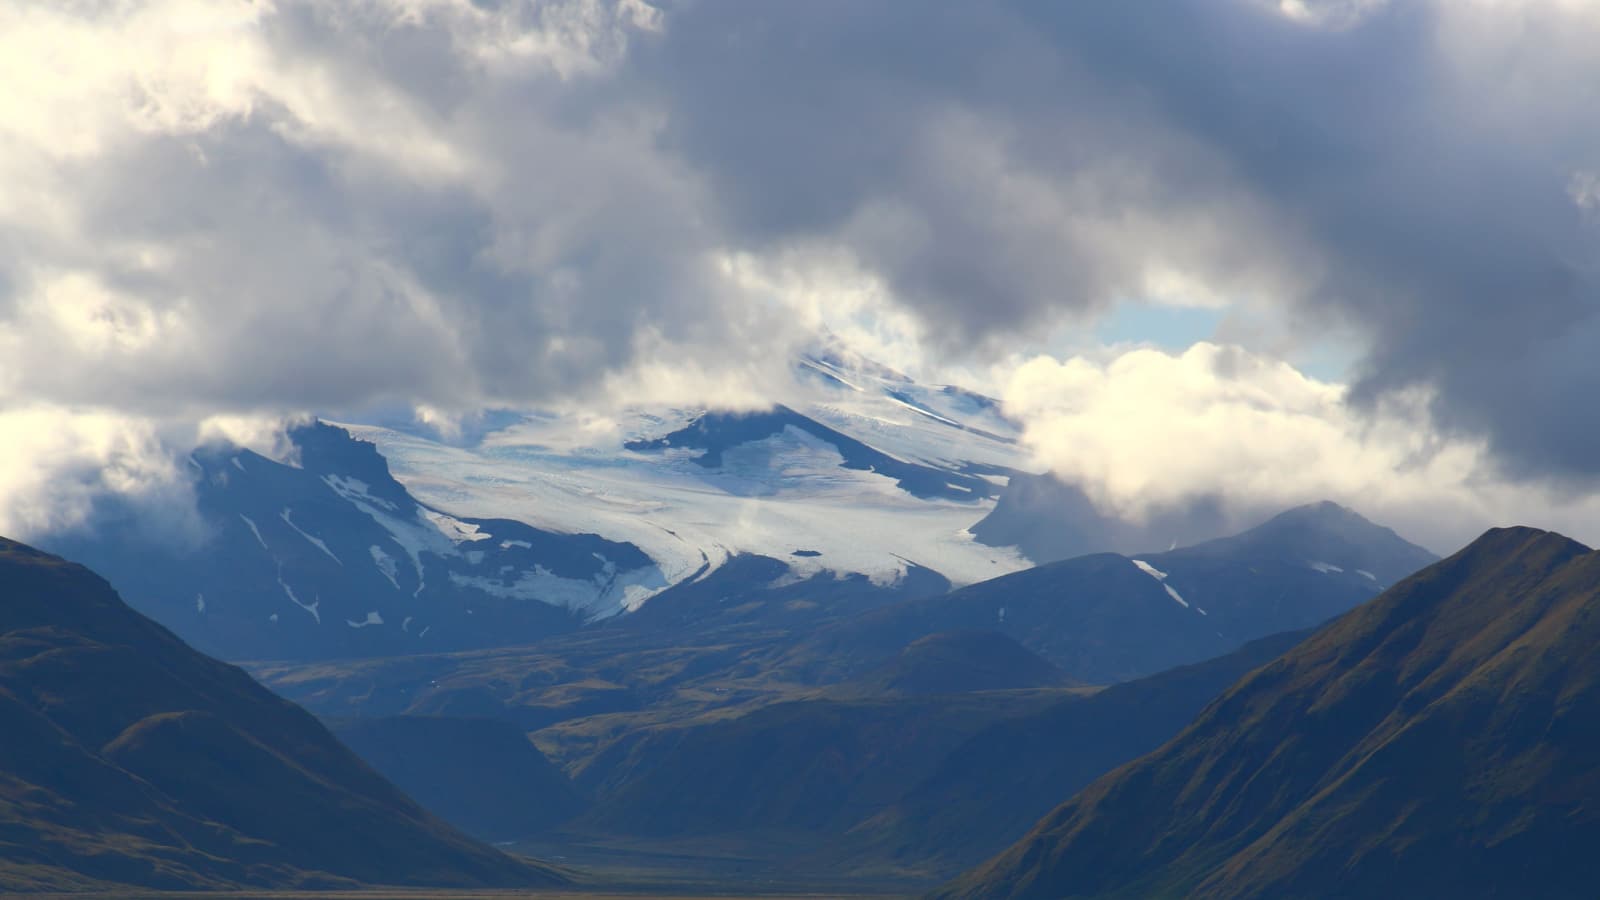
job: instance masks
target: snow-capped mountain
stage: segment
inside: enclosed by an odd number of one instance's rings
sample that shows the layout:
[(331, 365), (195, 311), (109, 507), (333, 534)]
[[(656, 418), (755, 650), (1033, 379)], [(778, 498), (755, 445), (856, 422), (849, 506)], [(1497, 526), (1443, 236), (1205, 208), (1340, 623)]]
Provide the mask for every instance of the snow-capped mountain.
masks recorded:
[[(100, 521), (92, 535), (59, 536), (49, 546), (102, 570), (131, 602), (205, 650), (233, 659), (301, 658), (438, 651), (524, 643), (640, 609), (662, 592), (677, 587), (640, 625), (750, 622), (743, 609), (776, 628), (932, 595), (1026, 569), (1040, 550), (1010, 535), (1032, 517), (1070, 515), (1085, 504), (1044, 502), (1011, 424), (990, 399), (953, 387), (924, 385), (869, 361), (836, 351), (799, 358), (792, 404), (749, 413), (639, 407), (615, 414), (496, 414), (468, 440), (447, 440), (423, 427), (320, 423), (291, 432), (296, 459), (282, 463), (239, 448), (202, 448), (191, 457), (200, 512), (211, 532), (204, 546), (181, 552), (151, 545), (114, 521)], [(1367, 596), (1379, 586), (1361, 573), (1387, 567), (1387, 561), (1345, 563), (1320, 539), (1295, 552), (1354, 584), (1353, 595)], [(1192, 578), (1182, 566), (1172, 578), (1153, 564), (1134, 582), (1171, 615), (1187, 598)], [(1084, 553), (1122, 533), (1103, 526), (1073, 532)], [(1392, 569), (1401, 574), (1420, 564), (1409, 558)], [(1006, 493), (1011, 482), (1034, 492)]]
[(537, 639), (631, 607), (669, 584), (658, 566), (635, 546), (586, 533), (551, 533), (513, 520), (458, 517), (418, 502), (393, 478), (375, 447), (325, 423), (291, 431), (298, 465), (278, 462), (241, 448), (198, 450), (191, 459), (200, 514), (208, 526), (208, 538), (198, 547), (178, 549), (149, 543), (114, 520), (101, 521), (93, 534), (59, 536), (50, 547), (91, 562), (135, 605), (204, 650), (229, 658), (308, 658), (463, 649)]
[[(154, 545), (113, 515), (100, 517), (91, 533), (55, 536), (46, 543), (101, 570), (131, 602), (203, 649), (231, 659), (300, 658), (423, 652), (524, 643), (637, 609), (673, 585), (705, 585), (716, 597), (685, 596), (684, 602), (722, 604), (735, 595), (784, 599), (785, 608), (849, 611), (997, 576), (1029, 565), (1017, 550), (976, 543), (966, 529), (993, 510), (995, 498), (1023, 460), (1012, 427), (989, 399), (955, 388), (926, 386), (865, 360), (831, 352), (805, 356), (795, 366), (797, 393), (808, 402), (747, 413), (641, 408), (614, 415), (497, 414), (470, 442), (446, 441), (422, 428), (321, 422), (292, 431), (293, 459), (279, 462), (237, 447), (201, 448), (189, 460), (208, 540), (184, 551)], [(677, 609), (660, 621), (700, 620), (704, 613)]]
[(795, 578), (823, 572), (866, 575), (878, 584), (893, 584), (914, 564), (933, 570), (961, 585), (1026, 567), (1030, 561), (1014, 549), (977, 544), (966, 529), (987, 515), (1010, 476), (1027, 464), (1013, 424), (1005, 420), (994, 401), (958, 388), (925, 385), (865, 360), (831, 352), (804, 356), (795, 368), (808, 402), (751, 413), (724, 413), (693, 409), (634, 409), (619, 415), (530, 415), (514, 417), (462, 446), (418, 429), (342, 423), (353, 435), (376, 445), (402, 483), (425, 504), (458, 515), (512, 519), (553, 532), (590, 532), (637, 546), (657, 564), (669, 584), (704, 575), (738, 553), (785, 560)]

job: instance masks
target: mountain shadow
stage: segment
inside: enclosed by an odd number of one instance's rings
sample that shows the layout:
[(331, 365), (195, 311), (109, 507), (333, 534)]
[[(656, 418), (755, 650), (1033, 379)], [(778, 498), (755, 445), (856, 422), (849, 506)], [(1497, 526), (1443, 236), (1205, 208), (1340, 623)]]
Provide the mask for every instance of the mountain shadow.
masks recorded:
[(850, 858), (868, 864), (887, 864), (952, 874), (985, 860), (1027, 833), (1038, 819), (1097, 777), (1152, 750), (1179, 732), (1209, 703), (1245, 673), (1276, 658), (1308, 636), (1306, 631), (1257, 640), (1226, 656), (1113, 686), (1086, 696), (1067, 696), (1037, 711), (1004, 719), (973, 735), (944, 758), (938, 767), (891, 805), (849, 832)]
[(338, 720), (327, 723), (336, 735), (370, 765), (430, 811), (472, 835), (489, 841), (525, 836), (558, 825), (580, 812), (586, 802), (567, 776), (541, 753), (519, 728), (506, 721), (487, 718), (432, 716), (390, 716)]

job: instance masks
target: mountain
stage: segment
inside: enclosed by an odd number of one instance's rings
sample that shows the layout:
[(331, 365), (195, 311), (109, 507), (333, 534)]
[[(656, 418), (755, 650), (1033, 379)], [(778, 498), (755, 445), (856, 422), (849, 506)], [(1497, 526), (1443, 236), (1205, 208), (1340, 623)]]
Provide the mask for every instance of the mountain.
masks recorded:
[(520, 730), (509, 723), (495, 719), (434, 716), (393, 716), (329, 721), (334, 734), (375, 769), (433, 813), (469, 833), (486, 839), (501, 840), (538, 832), (562, 823), (582, 810), (586, 802), (568, 778), (535, 747)]
[(1004, 719), (974, 734), (952, 752), (928, 775), (889, 806), (848, 832), (853, 860), (954, 873), (988, 858), (1024, 835), (1038, 819), (1095, 778), (1156, 748), (1185, 727), (1199, 711), (1247, 672), (1274, 659), (1308, 636), (1305, 631), (1257, 640), (1226, 656), (1113, 686), (1088, 695), (1067, 695), (1036, 711)]
[(1100, 552), (1135, 553), (1152, 547), (1189, 545), (1225, 534), (1230, 530), (1220, 505), (1214, 501), (1193, 503), (1177, 511), (1154, 511), (1143, 522), (1124, 521), (1099, 511), (1081, 487), (1061, 480), (1051, 473), (1033, 474), (1018, 473), (1010, 478), (992, 510), (969, 529), (977, 543), (994, 547), (1014, 547), (1037, 565)]
[(654, 728), (618, 744), (592, 762), (582, 780), (594, 786), (600, 799), (582, 824), (607, 833), (674, 837), (775, 831), (814, 841), (830, 839), (889, 803), (933, 770), (942, 758), (971, 735), (1005, 717), (1038, 708), (1057, 693), (1020, 691), (910, 697), (824, 697), (767, 705), (741, 715), (710, 715), (688, 724)]
[(1130, 557), (1106, 553), (1075, 558), (1013, 573), (937, 596), (910, 600), (868, 612), (822, 629), (791, 651), (782, 665), (801, 678), (822, 682), (846, 680), (885, 660), (922, 635), (955, 629), (985, 629), (1005, 633), (1081, 682), (1102, 683), (1132, 679), (1228, 653), (1251, 640), (1317, 625), (1372, 597), (1386, 585), (1435, 559), (1425, 550), (1335, 504), (1323, 503), (1292, 509), (1242, 534), (1176, 550)]
[(659, 438), (625, 441), (624, 449), (642, 453), (681, 449), (699, 451), (691, 458), (694, 464), (713, 470), (722, 469), (727, 461), (726, 455), (746, 445), (782, 437), (792, 429), (831, 446), (839, 455), (841, 469), (875, 473), (892, 478), (898, 487), (916, 497), (968, 499), (993, 497), (997, 492), (996, 486), (978, 475), (900, 460), (779, 404), (769, 411), (749, 413), (704, 413), (677, 430)]
[[(755, 646), (702, 635), (700, 647), (663, 630), (608, 627), (553, 639), (541, 646), (445, 655), (272, 666), (257, 670), (276, 688), (329, 716), (455, 707), (512, 721), (571, 772), (595, 806), (541, 839), (547, 853), (569, 854), (573, 834), (605, 843), (667, 842), (680, 854), (733, 846), (798, 868), (936, 883), (1022, 836), (1039, 816), (1091, 779), (1159, 745), (1240, 675), (1285, 650), (1303, 635), (1275, 636), (1219, 659), (1102, 690), (1064, 686), (1062, 673), (1009, 638), (990, 632), (941, 633), (921, 639), (863, 678), (821, 690), (786, 683), (765, 667)], [(505, 768), (447, 753), (423, 755), (418, 776), (460, 785), (431, 794), (414, 789), (441, 814), (461, 794), (478, 814), (525, 815)], [(558, 698), (616, 695), (616, 704), (554, 712)], [(370, 760), (404, 786), (412, 784), (371, 755)]]
[(597, 807), (577, 822), (586, 831), (611, 834), (715, 838), (741, 834), (776, 834), (817, 867), (949, 875), (1007, 846), (1064, 797), (1096, 777), (1160, 745), (1242, 674), (1273, 659), (1305, 637), (1304, 633), (1270, 637), (1225, 657), (1096, 692), (1061, 688), (1061, 673), (1001, 634), (979, 632), (934, 634), (907, 647), (894, 663), (834, 692), (738, 713), (715, 713), (654, 728), (615, 743), (589, 764), (581, 779), (597, 793)]
[(1403, 539), (1391, 529), (1373, 523), (1353, 511), (1328, 501), (1293, 508), (1243, 533), (1161, 553), (1140, 555), (1144, 569), (1154, 575), (1165, 573), (1162, 584), (1200, 609), (1205, 607), (1210, 624), (1236, 641), (1312, 626), (1338, 615), (1438, 559), (1436, 555)]
[[(993, 400), (950, 386), (927, 386), (834, 346), (797, 359), (791, 404), (740, 412), (643, 406), (614, 414), (494, 411), (448, 437), (416, 423), (313, 423), (293, 429), (277, 460), (235, 446), (202, 446), (188, 460), (202, 537), (178, 547), (147, 528), (147, 510), (122, 509), (114, 498), (100, 500), (84, 529), (40, 537), (40, 545), (103, 572), (129, 601), (201, 649), (229, 659), (326, 659), (464, 650), (525, 643), (640, 610), (670, 588), (679, 588), (638, 625), (705, 627), (758, 620), (794, 627), (849, 608), (854, 612), (1026, 567), (1022, 554), (973, 542), (964, 530), (987, 513), (1005, 482), (1028, 458)], [(703, 584), (714, 577), (716, 595), (708, 606)]]
[(993, 631), (959, 630), (934, 634), (913, 641), (892, 660), (858, 680), (854, 685), (857, 690), (876, 695), (925, 695), (1070, 686), (1073, 682), (1061, 670), (1005, 635)]
[(660, 568), (665, 586), (693, 582), (741, 557), (780, 561), (790, 578), (857, 577), (876, 587), (891, 588), (920, 568), (960, 585), (1027, 567), (1029, 560), (1011, 547), (989, 547), (972, 540), (966, 529), (989, 513), (1008, 478), (1031, 463), (1015, 424), (1005, 419), (995, 400), (952, 386), (924, 384), (834, 346), (796, 358), (793, 381), (764, 409), (737, 411), (645, 406), (603, 413), (578, 410), (499, 415), (462, 435), (447, 437), (411, 422), (345, 423), (350, 433), (377, 446), (400, 480), (423, 503), (458, 516), (517, 520), (549, 532), (597, 534), (638, 547)]
[(561, 880), (553, 871), (475, 843), (427, 813), (361, 762), (311, 716), (259, 686), (242, 671), (207, 658), (123, 604), (107, 583), (87, 570), (20, 544), (0, 539), (0, 807), (0, 891), (100, 889), (119, 884), (174, 889), (341, 887), (370, 884), (476, 887), (551, 884)]
[(248, 450), (230, 447), (202, 449), (191, 457), (198, 508), (208, 535), (198, 547), (177, 548), (141, 538), (134, 524), (101, 519), (92, 532), (60, 535), (50, 541), (50, 549), (83, 561), (112, 581), (130, 602), (198, 647), (225, 658), (318, 658), (409, 653), (504, 645), (571, 630), (591, 619), (617, 614), (667, 584), (657, 566), (636, 547), (587, 534), (553, 533), (510, 520), (457, 518), (420, 503), (393, 477), (376, 447), (333, 425), (317, 423), (291, 431), (296, 465), (276, 462)]
[[(202, 537), (183, 547), (160, 542), (141, 515), (102, 498), (84, 530), (44, 536), (40, 545), (101, 571), (131, 603), (203, 650), (231, 660), (319, 660), (457, 651), (525, 644), (601, 621), (631, 619), (634, 626), (694, 629), (746, 626), (810, 629), (829, 618), (939, 594), (1027, 568), (1031, 560), (1108, 541), (1125, 549), (1146, 537), (1210, 535), (1221, 520), (1201, 512), (1137, 527), (1099, 516), (1078, 489), (1020, 471), (1030, 458), (996, 401), (952, 386), (926, 385), (832, 345), (798, 358), (785, 403), (750, 412), (641, 407), (614, 413), (497, 411), (447, 437), (415, 423), (337, 425), (319, 421), (291, 430), (280, 460), (228, 445), (201, 447), (188, 460)], [(1093, 678), (1134, 676), (1228, 651), (1242, 639), (1225, 626), (1187, 640), (1193, 649), (1140, 664), (1099, 666)], [(1378, 564), (1348, 564), (1306, 552), (1286, 565), (1325, 564), (1318, 574), (1388, 579)], [(1275, 622), (1245, 623), (1243, 639), (1304, 626), (1311, 599)], [(1042, 528), (1023, 510), (1066, 510), (1078, 520), (1069, 527)], [(1359, 584), (1324, 605), (1331, 615), (1374, 586)], [(987, 627), (977, 619), (944, 622), (938, 630)], [(1292, 575), (1274, 583), (1294, 593), (1303, 588)], [(1173, 572), (1172, 586), (1196, 578), (1195, 572)], [(890, 641), (891, 653), (921, 634)]]
[(702, 636), (722, 631), (754, 628), (804, 630), (824, 622), (903, 600), (938, 595), (950, 590), (950, 582), (938, 573), (921, 565), (907, 564), (904, 573), (890, 583), (877, 583), (864, 574), (825, 571), (795, 572), (788, 561), (741, 553), (656, 595), (634, 612), (606, 624), (614, 628), (675, 632)]
[(1600, 554), (1556, 534), (1526, 528), (1494, 529), (1451, 558), (1425, 569), (1326, 627), (1283, 657), (1243, 678), (1163, 748), (1102, 778), (1043, 819), (1022, 841), (941, 893), (947, 898), (1277, 897), (1593, 897), (1600, 870), (1600, 673)]

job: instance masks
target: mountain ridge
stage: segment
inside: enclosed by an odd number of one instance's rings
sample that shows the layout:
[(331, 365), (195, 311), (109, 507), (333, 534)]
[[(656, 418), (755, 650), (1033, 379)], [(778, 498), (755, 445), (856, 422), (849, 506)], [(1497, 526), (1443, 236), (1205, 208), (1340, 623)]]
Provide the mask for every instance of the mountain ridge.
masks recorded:
[(1591, 896), (1600, 867), (1591, 850), (1600, 839), (1600, 812), (1584, 801), (1600, 794), (1600, 667), (1592, 648), (1600, 638), (1600, 554), (1559, 534), (1526, 527), (1497, 529), (1335, 621), (1278, 660), (1246, 676), (1161, 749), (1098, 780), (1046, 817), (1019, 843), (935, 896), (949, 898), (1185, 896), (1234, 900), (1289, 896)]
[[(790, 667), (811, 680), (842, 680), (884, 660), (920, 636), (955, 629), (987, 629), (1005, 633), (1083, 683), (1105, 683), (1135, 678), (1225, 654), (1253, 639), (1313, 627), (1373, 597), (1383, 585), (1434, 559), (1431, 553), (1336, 504), (1315, 504), (1291, 510), (1243, 533), (1171, 551), (1138, 555), (1096, 553), (1034, 567), (930, 597), (915, 598), (866, 612), (818, 631), (791, 652)], [(1329, 523), (1343, 533), (1344, 548), (1328, 547), (1319, 552), (1347, 563), (1348, 567), (1305, 556)], [(1357, 568), (1359, 564), (1374, 566), (1376, 573)]]
[(476, 887), (557, 884), (565, 878), (539, 864), (512, 858), (464, 837), (417, 806), (336, 741), (312, 716), (259, 686), (243, 671), (196, 653), (167, 630), (125, 606), (104, 580), (78, 565), (15, 542), (0, 539), (0, 754), (0, 886), (6, 890), (101, 889), (111, 885), (175, 888), (347, 887), (362, 883)]

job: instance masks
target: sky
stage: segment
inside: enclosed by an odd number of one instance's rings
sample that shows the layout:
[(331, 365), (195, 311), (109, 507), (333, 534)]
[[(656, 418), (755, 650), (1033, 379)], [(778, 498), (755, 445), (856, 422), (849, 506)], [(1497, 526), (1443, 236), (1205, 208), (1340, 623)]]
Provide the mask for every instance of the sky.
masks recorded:
[(917, 376), (992, 392), (1021, 424), (1039, 465), (1084, 485), (1096, 503), (1132, 519), (1206, 496), (1256, 506), (1333, 497), (1444, 550), (1482, 527), (1519, 520), (1600, 541), (1600, 364), (1600, 53), (1600, 4), (1570, 0), (1169, 0), (1159, 3), (663, 0), (17, 1), (0, 11), (0, 356), (0, 531), (23, 537), (83, 523), (108, 494), (159, 509), (184, 502), (182, 456), (199, 442), (226, 439), (270, 448), (290, 418), (399, 407), (444, 422), (486, 409), (666, 402), (752, 409), (786, 391), (787, 361), (825, 332)]

